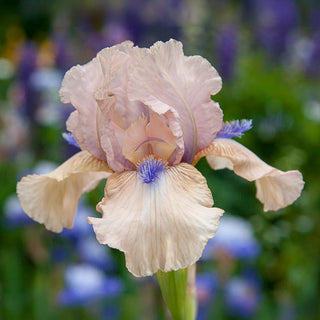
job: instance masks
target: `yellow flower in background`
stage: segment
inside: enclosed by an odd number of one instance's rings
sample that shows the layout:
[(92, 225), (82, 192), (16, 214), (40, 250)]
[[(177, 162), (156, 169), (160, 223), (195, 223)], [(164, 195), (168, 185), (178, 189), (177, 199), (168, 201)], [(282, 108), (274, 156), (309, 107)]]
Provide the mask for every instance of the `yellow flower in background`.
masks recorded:
[(299, 197), (304, 184), (301, 173), (297, 171), (283, 172), (269, 166), (240, 144), (230, 138), (240, 135), (251, 127), (250, 120), (223, 124), (223, 114), (218, 104), (210, 98), (221, 89), (222, 82), (217, 72), (206, 59), (199, 56), (184, 56), (181, 43), (174, 40), (166, 42), (157, 42), (150, 49), (134, 47), (132, 43), (127, 41), (99, 52), (96, 58), (82, 66), (75, 66), (66, 73), (60, 93), (63, 102), (72, 104), (76, 109), (67, 120), (67, 128), (82, 150), (48, 175), (28, 175), (17, 184), (17, 191), (22, 207), (29, 216), (55, 232), (61, 232), (64, 227), (71, 228), (79, 199), (82, 193), (92, 190), (101, 179), (108, 178), (103, 199), (97, 206), (97, 210), (102, 214), (101, 218), (88, 217), (88, 222), (92, 224), (99, 242), (124, 251), (128, 270), (136, 276), (149, 276), (160, 270), (166, 272), (185, 268), (192, 265), (199, 259), (208, 240), (215, 235), (223, 210), (213, 207), (213, 200), (205, 178), (193, 165), (205, 155), (213, 169), (228, 168), (247, 180), (256, 182), (258, 199), (263, 202), (265, 210), (276, 210), (292, 203)]

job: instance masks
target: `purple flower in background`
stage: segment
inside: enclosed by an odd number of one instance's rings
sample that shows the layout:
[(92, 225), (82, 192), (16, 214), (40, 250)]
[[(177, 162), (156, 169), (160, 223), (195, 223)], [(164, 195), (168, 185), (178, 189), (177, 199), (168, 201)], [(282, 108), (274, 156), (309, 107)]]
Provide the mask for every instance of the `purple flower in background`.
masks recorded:
[(21, 49), (20, 56), (20, 61), (18, 65), (16, 73), (18, 81), (22, 84), (27, 84), (31, 75), (36, 69), (36, 63), (38, 51), (38, 48), (36, 44), (31, 42), (26, 42)]
[(320, 29), (320, 6), (319, 4), (317, 5), (310, 6), (309, 11), (309, 26), (311, 30), (318, 31), (319, 33)]
[(258, 40), (266, 50), (274, 54), (283, 54), (287, 49), (294, 31), (298, 25), (299, 18), (295, 0), (257, 0), (255, 3), (256, 24)]
[(17, 84), (21, 92), (21, 101), (18, 102), (19, 106), (21, 104), (20, 108), (22, 115), (29, 119), (32, 123), (38, 102), (38, 98), (33, 89), (31, 84), (30, 79), (33, 73), (37, 67), (36, 65), (38, 52), (39, 51), (38, 46), (31, 42), (26, 42), (23, 46), (20, 53), (20, 62), (17, 67), (16, 73), (17, 77)]
[(130, 1), (125, 1), (126, 4), (124, 8), (124, 18), (127, 29), (131, 31), (133, 41), (138, 44), (147, 45), (157, 40), (166, 40), (173, 37), (179, 40), (183, 14), (185, 11), (185, 2), (180, 0), (171, 0), (167, 1), (157, 0), (153, 1), (139, 0), (132, 0)]
[(223, 78), (227, 80), (233, 77), (238, 47), (238, 43), (237, 28), (231, 25), (227, 25), (220, 31), (218, 40), (217, 41), (217, 57), (219, 66), (218, 69)]
[(249, 222), (239, 217), (224, 215), (221, 219), (220, 226), (217, 233), (215, 237), (209, 240), (201, 258), (205, 260), (215, 257), (216, 253), (222, 250), (226, 253), (235, 258), (241, 259), (250, 258), (255, 258), (259, 254), (260, 250), (260, 246), (257, 240), (255, 239), (252, 228)]
[(57, 32), (53, 34), (52, 39), (53, 40), (56, 51), (56, 65), (58, 69), (65, 71), (67, 70), (75, 64), (75, 50), (72, 49), (70, 37), (63, 33)]
[(309, 75), (315, 76), (319, 76), (320, 72), (320, 31), (319, 29), (318, 33), (313, 36), (312, 43), (312, 47), (309, 58), (306, 65), (306, 70)]
[(311, 43), (311, 47), (309, 51), (308, 52), (308, 59), (307, 59), (305, 67), (307, 74), (316, 77), (316, 76), (320, 76), (320, 6), (316, 7), (313, 7), (311, 12), (310, 13), (310, 30), (312, 30), (311, 38), (310, 43)]
[(259, 281), (257, 277), (254, 273), (248, 273), (241, 277), (235, 277), (231, 279), (226, 283), (225, 290), (225, 297), (227, 308), (226, 308), (229, 314), (236, 316), (240, 318), (248, 318), (253, 316), (259, 306), (261, 299), (261, 286)]
[(65, 287), (60, 293), (58, 299), (58, 304), (65, 306), (90, 304), (90, 303), (99, 299), (112, 298), (119, 296), (123, 291), (123, 285), (120, 279), (112, 277), (107, 277), (102, 270), (88, 264), (80, 264), (78, 265), (72, 265), (67, 268), (65, 274)]
[(123, 21), (115, 20), (114, 19), (110, 21), (107, 24), (104, 29), (104, 33), (107, 39), (106, 43), (111, 46), (122, 42), (126, 40), (131, 39), (133, 38), (129, 29), (128, 29)]

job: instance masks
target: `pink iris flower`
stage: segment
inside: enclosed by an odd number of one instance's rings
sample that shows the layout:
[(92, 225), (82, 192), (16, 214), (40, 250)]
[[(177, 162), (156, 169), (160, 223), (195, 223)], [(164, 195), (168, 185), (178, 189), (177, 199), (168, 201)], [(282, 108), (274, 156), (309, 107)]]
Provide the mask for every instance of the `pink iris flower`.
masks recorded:
[(222, 81), (217, 72), (206, 59), (199, 56), (185, 56), (180, 42), (172, 40), (164, 43), (158, 42), (148, 49), (136, 47), (129, 41), (102, 50), (89, 63), (71, 68), (65, 75), (60, 92), (61, 101), (72, 104), (76, 108), (67, 121), (67, 128), (76, 140), (81, 150), (51, 173), (44, 175), (28, 175), (18, 182), (17, 191), (23, 209), (33, 219), (44, 224), (50, 231), (61, 232), (63, 228), (72, 228), (78, 202), (82, 194), (95, 188), (101, 179), (108, 178), (103, 199), (97, 205), (97, 211), (101, 213), (101, 218), (89, 217), (88, 222), (92, 224), (99, 242), (124, 252), (128, 270), (136, 276), (149, 276), (160, 270), (166, 272), (191, 266), (199, 259), (208, 240), (216, 234), (223, 210), (213, 206), (213, 199), (205, 178), (193, 165), (204, 155), (213, 169), (228, 168), (249, 181), (255, 181), (257, 188), (257, 198), (264, 203), (264, 210), (276, 210), (292, 203), (299, 197), (304, 184), (301, 173), (297, 171), (282, 172), (268, 165), (239, 143), (218, 133), (223, 129), (223, 113), (218, 104), (210, 98), (221, 89)]

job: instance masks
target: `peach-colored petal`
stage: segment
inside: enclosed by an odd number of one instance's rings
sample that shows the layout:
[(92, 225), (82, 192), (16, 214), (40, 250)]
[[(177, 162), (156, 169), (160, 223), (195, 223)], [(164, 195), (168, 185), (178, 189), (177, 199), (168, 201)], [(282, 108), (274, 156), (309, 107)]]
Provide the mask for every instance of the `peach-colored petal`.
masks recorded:
[(131, 125), (124, 133), (123, 146), (123, 153), (127, 159), (129, 159), (132, 163), (137, 164), (140, 160), (149, 155), (152, 154), (166, 160), (168, 160), (177, 146), (173, 135), (171, 131), (164, 121), (156, 114), (151, 114), (148, 119), (145, 115), (133, 123)]
[(56, 232), (61, 232), (64, 227), (71, 228), (73, 224), (75, 214), (78, 202), (82, 194), (95, 188), (99, 181), (110, 175), (110, 170), (105, 162), (97, 159), (86, 151), (82, 151), (73, 156), (51, 173), (43, 175), (29, 175), (23, 178), (17, 185), (17, 193), (23, 209), (30, 217), (36, 221), (45, 225), (47, 229)]
[(108, 87), (116, 75), (119, 70), (126, 62), (130, 57), (129, 53), (133, 45), (132, 41), (126, 41), (122, 43), (115, 46), (109, 47), (102, 50), (97, 54), (97, 59), (99, 60), (104, 77), (104, 82), (100, 83), (100, 87)]
[(105, 197), (97, 206), (97, 210), (103, 214), (103, 218), (88, 218), (89, 223), (92, 223), (99, 242), (120, 250), (125, 253), (127, 269), (136, 276), (144, 276), (151, 275), (160, 270), (167, 272), (173, 270), (184, 268), (193, 264), (199, 259), (208, 240), (215, 235), (223, 210), (216, 208), (211, 208), (213, 201), (205, 179), (192, 165), (182, 163), (177, 166), (165, 168), (161, 175), (151, 183), (142, 183), (138, 171), (128, 171), (114, 174), (108, 179), (105, 191)]
[[(134, 69), (130, 75), (128, 92), (131, 100), (138, 100), (149, 106), (154, 111), (159, 114), (167, 114), (170, 110), (177, 117), (174, 119), (179, 121), (183, 133), (184, 149), (183, 161), (188, 163), (192, 162), (195, 153), (210, 144), (222, 125), (222, 112), (218, 104), (211, 100), (211, 95), (215, 94), (221, 89), (221, 79), (216, 71), (207, 60), (199, 56), (194, 56), (188, 57), (184, 56), (181, 43), (175, 40), (171, 40), (165, 43), (161, 42), (155, 43), (150, 49), (149, 53), (144, 57), (143, 62)], [(169, 128), (173, 125), (169, 121)], [(175, 134), (174, 130), (170, 130)]]
[(134, 47), (127, 51), (128, 56), (130, 57), (126, 63), (118, 70), (109, 86), (106, 89), (117, 97), (117, 102), (115, 108), (122, 118), (126, 129), (128, 128), (132, 122), (136, 121), (141, 115), (143, 113), (145, 113), (148, 108), (140, 101), (134, 100), (130, 100), (128, 94), (128, 84), (130, 75), (135, 67), (142, 62), (144, 58), (148, 51), (148, 49), (142, 48)]
[[(93, 94), (99, 106), (98, 116), (99, 130), (99, 140), (101, 147), (105, 152), (109, 166), (115, 171), (120, 171), (134, 169), (132, 165), (122, 154), (123, 137), (124, 131), (146, 111), (147, 107), (140, 101), (130, 101), (128, 98), (127, 88), (128, 84), (128, 77), (131, 69), (142, 57), (145, 53), (147, 49), (141, 49), (136, 47), (132, 48), (132, 42), (125, 42), (117, 46), (116, 50), (121, 49), (122, 63), (119, 65), (119, 58), (115, 51), (110, 49), (114, 48), (107, 48), (101, 51), (98, 55), (101, 65), (105, 75), (105, 84)], [(119, 125), (119, 118), (121, 118), (121, 125)], [(113, 97), (114, 101), (110, 102)]]
[(257, 189), (257, 197), (264, 205), (264, 211), (275, 210), (285, 207), (293, 203), (300, 195), (304, 185), (302, 174), (296, 170), (284, 172), (270, 166), (260, 159), (252, 152), (234, 140), (221, 138), (215, 140), (210, 146), (196, 155), (195, 160), (196, 160), (206, 155), (210, 166), (214, 169), (218, 169), (227, 168), (232, 170), (238, 175), (250, 181), (255, 181)]
[(98, 159), (105, 160), (105, 152), (104, 147), (101, 143), (100, 133), (97, 132), (98, 102), (104, 103), (101, 98), (97, 102), (96, 97), (96, 92), (104, 90), (105, 97), (108, 98), (109, 94), (108, 88), (119, 70), (127, 61), (131, 57), (127, 54), (133, 44), (129, 40), (121, 44), (108, 48), (104, 49), (98, 53), (97, 57), (92, 60), (88, 63), (82, 66), (78, 65), (70, 69), (65, 75), (60, 92), (62, 102), (67, 103), (71, 103), (77, 110), (71, 114), (67, 122), (67, 128), (75, 137), (81, 149), (88, 151)]
[(100, 146), (98, 138), (96, 125), (97, 109), (97, 104), (93, 96), (93, 92), (101, 86), (103, 82), (103, 74), (99, 62), (96, 58), (82, 66), (78, 65), (72, 68), (65, 74), (60, 91), (60, 96), (63, 103), (71, 103), (77, 110), (71, 114), (67, 122), (67, 128), (73, 135), (76, 139), (81, 149), (89, 151), (92, 154), (97, 158), (102, 160), (106, 159), (104, 153)]
[(99, 135), (99, 141), (106, 155), (107, 161), (110, 168), (114, 171), (121, 171), (134, 168), (130, 162), (126, 159), (122, 153), (123, 138), (124, 132), (124, 124), (119, 118), (123, 119), (115, 109), (116, 101), (116, 97), (113, 95), (109, 95), (105, 96), (105, 91), (99, 91), (99, 96), (97, 91), (96, 94), (96, 98), (99, 105), (97, 121), (97, 128)]
[(279, 171), (281, 170), (274, 169), (271, 173), (260, 179), (256, 180), (255, 185), (256, 183), (257, 192), (256, 196), (264, 205), (264, 211), (274, 210), (275, 211), (279, 209), (287, 206), (294, 202), (300, 195), (304, 185), (302, 174), (298, 170), (293, 170), (285, 172)]

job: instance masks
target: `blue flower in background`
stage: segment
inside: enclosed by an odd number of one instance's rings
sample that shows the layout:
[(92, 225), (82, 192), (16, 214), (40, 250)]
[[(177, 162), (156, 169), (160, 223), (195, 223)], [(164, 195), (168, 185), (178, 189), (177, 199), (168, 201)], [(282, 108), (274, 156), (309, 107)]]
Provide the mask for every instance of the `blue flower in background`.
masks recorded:
[(202, 259), (206, 260), (215, 257), (216, 253), (222, 250), (226, 253), (235, 258), (255, 258), (260, 252), (260, 246), (258, 242), (254, 236), (252, 227), (250, 223), (244, 219), (239, 217), (224, 215), (221, 219), (220, 226), (217, 233), (215, 237), (209, 240), (203, 252)]
[(75, 217), (74, 223), (72, 229), (64, 229), (62, 233), (59, 236), (63, 237), (77, 241), (83, 238), (91, 235), (93, 236), (94, 234), (92, 226), (89, 225), (87, 221), (87, 217), (92, 215), (93, 217), (94, 213), (93, 209), (86, 205), (85, 205), (83, 201), (80, 201), (77, 210)]
[(79, 257), (82, 262), (88, 263), (104, 270), (110, 271), (114, 269), (114, 262), (110, 253), (110, 249), (107, 247), (102, 245), (97, 242), (92, 229), (92, 237), (85, 237), (79, 240), (77, 244), (77, 250)]
[[(27, 216), (21, 207), (20, 203), (16, 194), (11, 194), (6, 200), (4, 204), (4, 217), (3, 215), (4, 226), (9, 227), (16, 227), (29, 225), (33, 223), (32, 219)], [(45, 174), (50, 172), (56, 168), (56, 166), (53, 162), (47, 161), (39, 161), (32, 170), (27, 171), (22, 173), (18, 175), (18, 180), (22, 175), (29, 174)]]
[(253, 316), (259, 306), (261, 299), (261, 286), (259, 281), (257, 277), (254, 273), (250, 272), (241, 277), (235, 277), (231, 279), (226, 283), (225, 290), (225, 299), (227, 307), (226, 308), (229, 314), (236, 316), (240, 318), (249, 318)]
[(18, 179), (22, 178), (20, 177), (26, 174), (46, 174), (54, 170), (57, 166), (53, 162), (47, 161), (39, 161), (31, 170), (27, 170), (18, 174)]
[(4, 204), (4, 209), (3, 224), (5, 227), (12, 228), (33, 224), (33, 220), (27, 216), (21, 207), (20, 203), (15, 193), (7, 198)]
[(63, 306), (83, 305), (87, 305), (99, 299), (112, 298), (118, 297), (121, 293), (122, 295), (124, 289), (123, 284), (119, 278), (111, 277), (107, 277), (103, 271), (89, 264), (81, 264), (77, 265), (72, 265), (67, 268), (65, 274), (65, 286), (58, 296), (58, 303)]
[(218, 280), (216, 276), (214, 274), (210, 273), (200, 273), (202, 274), (197, 274), (196, 279), (197, 296), (198, 302), (198, 311), (197, 320), (202, 320), (207, 319), (208, 312), (213, 301), (217, 290), (218, 288)]

